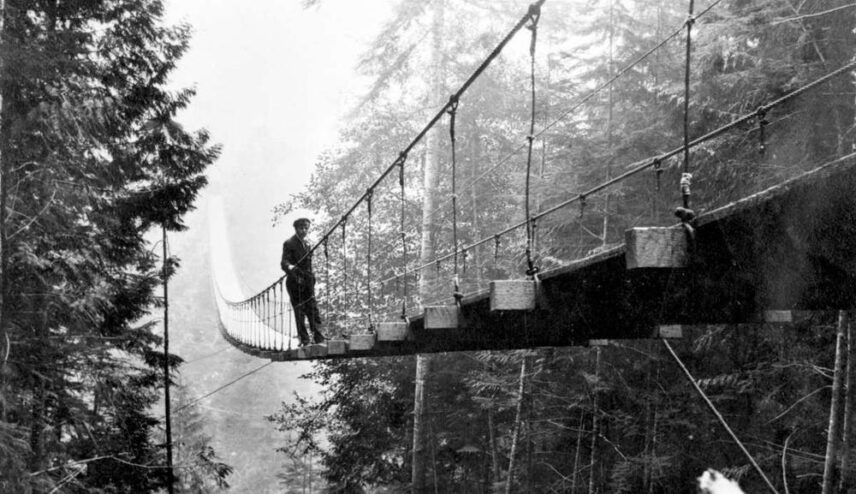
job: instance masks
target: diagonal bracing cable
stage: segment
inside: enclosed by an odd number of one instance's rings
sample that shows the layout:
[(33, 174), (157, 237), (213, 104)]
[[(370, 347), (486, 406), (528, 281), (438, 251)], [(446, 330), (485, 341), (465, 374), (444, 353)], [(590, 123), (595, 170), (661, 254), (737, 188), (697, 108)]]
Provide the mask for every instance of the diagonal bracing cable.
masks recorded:
[(670, 354), (692, 385), (697, 394), (700, 396), (732, 439), (737, 445), (767, 486), (772, 493), (777, 494), (779, 493), (752, 456), (745, 447), (741, 441), (733, 431), (715, 406), (697, 383), (693, 376), (666, 339), (660, 339)]

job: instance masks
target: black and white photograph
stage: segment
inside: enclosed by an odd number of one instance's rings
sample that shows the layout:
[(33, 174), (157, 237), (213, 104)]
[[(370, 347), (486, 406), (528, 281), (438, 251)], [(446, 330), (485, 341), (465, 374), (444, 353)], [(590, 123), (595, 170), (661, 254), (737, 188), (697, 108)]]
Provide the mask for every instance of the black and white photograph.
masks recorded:
[(0, 0), (0, 493), (21, 494), (277, 494), (856, 494), (856, 1), (843, 0)]

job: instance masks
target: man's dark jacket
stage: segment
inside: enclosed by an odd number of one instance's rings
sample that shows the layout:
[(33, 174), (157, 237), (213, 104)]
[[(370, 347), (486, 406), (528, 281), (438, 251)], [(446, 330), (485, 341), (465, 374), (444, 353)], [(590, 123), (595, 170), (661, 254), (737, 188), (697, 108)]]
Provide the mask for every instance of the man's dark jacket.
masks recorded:
[[(283, 248), (281, 262), (281, 267), (289, 276), (288, 281), (292, 280), (300, 284), (306, 284), (314, 282), (314, 275), (312, 271), (312, 261), (308, 247), (297, 235), (293, 235), (283, 243)], [(298, 268), (290, 272), (286, 269), (289, 264)]]

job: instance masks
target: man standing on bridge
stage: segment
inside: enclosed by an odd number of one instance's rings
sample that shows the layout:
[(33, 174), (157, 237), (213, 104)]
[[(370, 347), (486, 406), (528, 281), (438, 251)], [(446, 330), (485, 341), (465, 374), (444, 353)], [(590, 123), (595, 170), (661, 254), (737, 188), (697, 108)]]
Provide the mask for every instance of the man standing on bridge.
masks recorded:
[(287, 273), (286, 286), (295, 317), (301, 347), (311, 343), (305, 324), (304, 317), (308, 317), (310, 327), (315, 343), (323, 343), (325, 339), (319, 328), (322, 322), (314, 294), (315, 277), (312, 270), (312, 259), (309, 245), (305, 239), (310, 226), (310, 220), (306, 218), (299, 218), (293, 222), (295, 234), (284, 242), (281, 263), (281, 268)]

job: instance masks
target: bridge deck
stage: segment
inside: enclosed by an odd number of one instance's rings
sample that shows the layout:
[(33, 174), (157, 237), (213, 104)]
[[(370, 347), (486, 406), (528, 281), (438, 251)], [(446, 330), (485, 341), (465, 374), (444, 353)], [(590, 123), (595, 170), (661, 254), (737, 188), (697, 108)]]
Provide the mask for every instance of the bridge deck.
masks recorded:
[(696, 222), (696, 243), (688, 253), (688, 266), (675, 269), (653, 268), (627, 269), (624, 244), (565, 266), (542, 273), (540, 306), (530, 311), (491, 311), (488, 292), (471, 293), (462, 300), (461, 313), (466, 327), (443, 329), (425, 329), (423, 314), (410, 318), (408, 336), (404, 341), (376, 342), (372, 349), (328, 356), (326, 347), (316, 345), (302, 350), (266, 351), (242, 344), (222, 333), (234, 345), (246, 353), (278, 361), (299, 359), (367, 357), (455, 351), (494, 350), (587, 344), (591, 340), (657, 337), (659, 325), (739, 324), (760, 322), (764, 310), (798, 310), (821, 311), (853, 308), (856, 297), (856, 159), (853, 154), (744, 199), (701, 215)]

